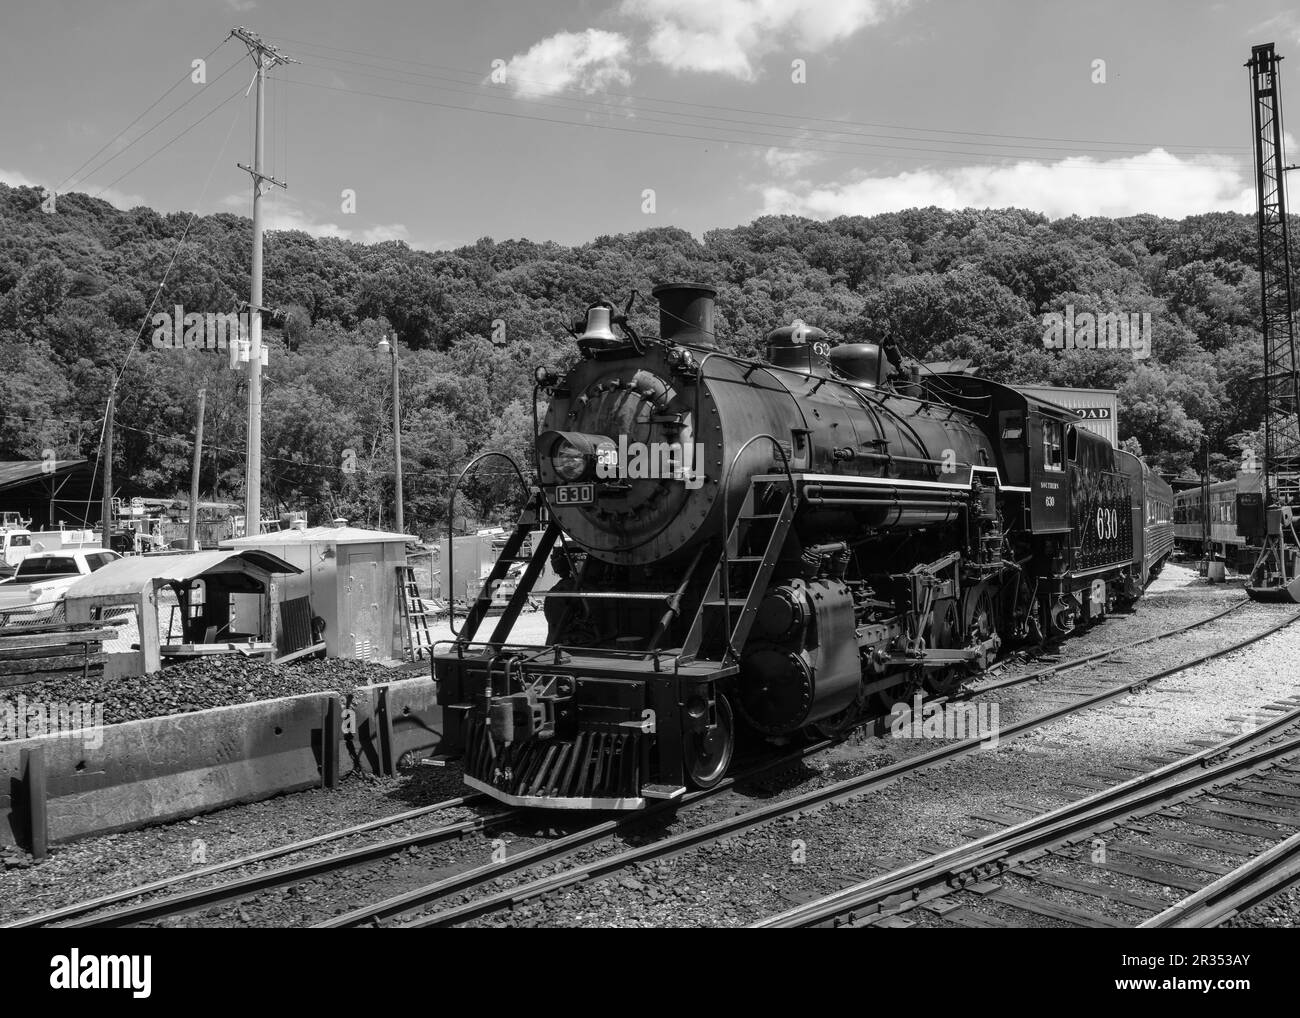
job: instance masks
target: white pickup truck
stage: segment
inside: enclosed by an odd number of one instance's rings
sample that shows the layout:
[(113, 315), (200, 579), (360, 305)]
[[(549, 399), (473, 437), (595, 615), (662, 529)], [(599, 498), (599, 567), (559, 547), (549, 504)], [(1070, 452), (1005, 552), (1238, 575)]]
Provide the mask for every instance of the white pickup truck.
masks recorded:
[(54, 616), (57, 604), (78, 579), (121, 557), (118, 553), (95, 548), (32, 553), (23, 559), (12, 577), (0, 581), (0, 625), (48, 620)]

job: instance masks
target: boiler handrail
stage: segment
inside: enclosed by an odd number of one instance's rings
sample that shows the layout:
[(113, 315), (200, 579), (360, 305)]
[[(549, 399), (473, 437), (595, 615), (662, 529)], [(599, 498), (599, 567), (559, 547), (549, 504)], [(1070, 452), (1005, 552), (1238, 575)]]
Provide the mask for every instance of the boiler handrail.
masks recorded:
[(789, 488), (792, 514), (797, 507), (798, 497), (786, 452), (779, 440), (769, 433), (763, 433), (752, 436), (744, 442), (736, 452), (724, 475), (722, 489), (723, 526), (724, 532), (722, 555), (722, 591), (724, 607), (724, 627), (727, 652), (737, 661), (740, 656), (731, 643), (731, 624), (729, 586), (729, 538), (731, 531), (729, 508), (729, 487), (732, 474), (741, 456), (753, 443), (762, 439), (769, 440), (781, 457)]

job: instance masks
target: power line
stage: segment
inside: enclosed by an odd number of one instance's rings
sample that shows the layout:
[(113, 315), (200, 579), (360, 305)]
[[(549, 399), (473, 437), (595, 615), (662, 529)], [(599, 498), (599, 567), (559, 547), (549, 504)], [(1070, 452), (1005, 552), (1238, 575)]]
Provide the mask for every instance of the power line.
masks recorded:
[[(177, 88), (191, 78), (192, 70), (184, 74), (148, 107), (125, 127), (110, 139), (66, 177), (55, 188), (56, 193), (61, 191), (64, 185), (77, 176), (80, 171), (121, 138), (142, 119), (162, 102)], [(201, 59), (205, 62), (211, 58), (229, 39), (220, 42)]]
[(233, 100), (239, 96), (241, 89), (236, 89), (233, 93), (203, 116), (174, 136), (149, 155), (99, 190), (93, 197), (97, 198), (133, 172), (150, 161), (173, 144), (196, 128)]
[[(799, 132), (827, 136), (821, 139), (831, 144), (858, 145), (903, 151), (945, 153), (956, 153), (950, 148), (901, 148), (889, 145), (871, 146), (871, 140), (931, 143), (978, 148), (1025, 149), (1036, 155), (1043, 152), (1079, 152), (1079, 146), (1041, 145), (1026, 143), (984, 142), (905, 137), (901, 135), (879, 134), (818, 128), (790, 127), (686, 112), (685, 117), (715, 121), (728, 125), (724, 130), (777, 138), (797, 143), (801, 141)], [(360, 71), (347, 71), (352, 74), (413, 87), (473, 96), (499, 102), (522, 103), (531, 106), (539, 105), (561, 110), (586, 114), (596, 112), (615, 113), (629, 109), (622, 104), (595, 100), (585, 100), (590, 106), (572, 106), (544, 98), (524, 100), (514, 96), (485, 93), (480, 89), (453, 88), (446, 85), (434, 85)], [(636, 122), (655, 123), (706, 130), (712, 127), (708, 124), (685, 123), (675, 119), (664, 119), (637, 112)], [(1132, 152), (1101, 149), (1094, 154), (1101, 156), (1120, 156), (1141, 154), (1149, 149), (1136, 149)], [(1002, 158), (1026, 158), (1016, 153), (971, 153), (971, 155)], [(766, 126), (782, 128), (779, 133), (760, 130)], [(323, 64), (306, 64), (327, 70)], [(446, 78), (454, 84), (466, 84)], [(351, 65), (356, 61), (340, 61)], [(837, 138), (831, 135), (842, 135), (847, 137)]]
[[(715, 136), (711, 137), (665, 131), (645, 130), (614, 125), (547, 117), (511, 111), (485, 109), (405, 96), (399, 96), (294, 79), (290, 84), (457, 111), (630, 134), (698, 141), (713, 144), (737, 145), (765, 149), (778, 149), (797, 152), (814, 152), (842, 156), (862, 156), (862, 151), (846, 151), (809, 145), (789, 145)], [(999, 159), (1005, 166), (1032, 161), (1032, 156), (999, 155), (988, 153), (962, 153), (960, 157), (935, 154), (944, 150), (910, 149), (897, 146), (863, 144), (864, 148), (880, 148), (890, 152), (917, 152), (917, 155), (898, 155), (897, 158), (923, 162), (930, 161), (954, 162), (968, 165), (971, 159)], [(1175, 169), (1190, 170), (1197, 167), (1180, 165), (1176, 167), (1129, 167), (1126, 172), (1157, 172), (1166, 174)], [(1109, 170), (1112, 166), (1095, 163), (1085, 163), (1075, 167), (1084, 170)], [(1138, 155), (1114, 153), (1117, 157), (1134, 158)], [(856, 144), (848, 142), (833, 142), (837, 144)]]
[[(205, 93), (207, 86), (196, 92), (169, 113), (108, 158), (81, 176), (76, 186), (83, 187), (88, 179), (98, 173), (128, 151), (167, 121)], [(215, 85), (239, 64), (238, 59), (228, 67), (214, 80), (210, 84)]]
[[(758, 110), (662, 98), (606, 89), (603, 94), (634, 100), (761, 116), (881, 129), (961, 136), (1021, 140), (1061, 142), (1078, 145), (1118, 145), (1142, 149), (1154, 147), (1203, 151), (1206, 146), (1129, 142), (1101, 139), (1087, 139), (932, 128), (890, 123), (869, 122), (794, 114), (771, 110)], [(313, 48), (375, 58), (392, 63), (402, 63), (469, 76), (475, 80), (460, 84), (476, 84), (483, 82), (484, 74), (479, 71), (457, 68), (394, 57), (390, 54), (379, 54), (299, 40), (287, 40)], [(585, 99), (587, 95), (579, 89), (567, 86), (557, 90)], [(1228, 145), (1214, 145), (1209, 147), (1234, 151), (1248, 151), (1248, 146)], [(552, 87), (552, 83), (535, 79), (516, 77), (518, 81)], [(397, 69), (402, 73), (417, 73)]]
[[(173, 249), (171, 256), (142, 320), (140, 328), (130, 346), (120, 368), (114, 373), (110, 388), (105, 416), (100, 423), (99, 450), (105, 449), (106, 431), (117, 389), (135, 351), (139, 346), (145, 331), (152, 318), (153, 310), (165, 286), (170, 273), (181, 248), (199, 215), (197, 209), (202, 203), (212, 179), (213, 174), (223, 154), (238, 118), (237, 108), (216, 158), (212, 161), (197, 203)], [(89, 515), (89, 508), (92, 500), (95, 481), (100, 463), (97, 457), (93, 471), (86, 504), (86, 514)], [(205, 119), (221, 107), (218, 106), (202, 119)], [(231, 100), (227, 99), (222, 105)]]

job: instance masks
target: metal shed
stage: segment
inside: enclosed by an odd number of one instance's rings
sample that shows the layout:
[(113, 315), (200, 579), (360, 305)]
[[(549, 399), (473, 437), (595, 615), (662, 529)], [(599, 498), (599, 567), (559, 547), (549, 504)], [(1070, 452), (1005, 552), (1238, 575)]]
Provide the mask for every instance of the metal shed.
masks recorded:
[(406, 543), (416, 540), (408, 535), (347, 526), (300, 528), (223, 541), (222, 548), (263, 550), (286, 560), (301, 570), (301, 574), (286, 577), (278, 584), (281, 603), (309, 597), (312, 614), (324, 621), (323, 638), (328, 656), (372, 660), (397, 660), (404, 656), (401, 608), (401, 574), (407, 566)]

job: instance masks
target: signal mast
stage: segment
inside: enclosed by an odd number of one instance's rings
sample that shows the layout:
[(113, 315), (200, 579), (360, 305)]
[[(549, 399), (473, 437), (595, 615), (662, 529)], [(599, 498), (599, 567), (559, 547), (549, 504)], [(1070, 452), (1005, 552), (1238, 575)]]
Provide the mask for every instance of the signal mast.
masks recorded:
[(1254, 46), (1248, 66), (1251, 78), (1258, 213), (1258, 232), (1265, 370), (1265, 447), (1261, 478), (1264, 525), (1263, 550), (1252, 571), (1246, 593), (1255, 601), (1300, 602), (1300, 539), (1295, 528), (1300, 509), (1300, 386), (1297, 381), (1294, 312), (1284, 178), (1283, 136), (1278, 57), (1272, 43)]

